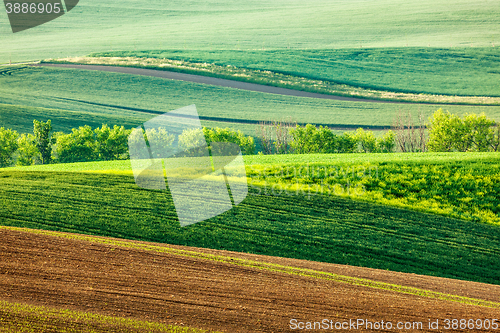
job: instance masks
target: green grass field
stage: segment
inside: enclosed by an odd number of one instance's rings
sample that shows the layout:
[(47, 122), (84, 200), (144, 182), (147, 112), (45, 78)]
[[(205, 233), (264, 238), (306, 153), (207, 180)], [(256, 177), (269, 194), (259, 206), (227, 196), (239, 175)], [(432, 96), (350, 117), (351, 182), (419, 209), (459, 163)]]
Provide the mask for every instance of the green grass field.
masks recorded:
[(223, 66), (231, 65), (236, 67), (257, 70), (265, 70), (356, 87), (397, 92), (473, 96), (500, 96), (498, 85), (500, 70), (498, 66), (500, 60), (499, 47), (469, 48), (430, 48), (392, 48), (295, 50), (260, 50), (250, 51), (226, 50), (202, 51), (190, 50), (120, 51), (98, 53), (91, 55), (97, 57), (136, 57), (181, 60), (201, 63), (205, 62)]
[[(136, 186), (127, 161), (45, 166), (2, 170), (0, 174), (0, 200), (4, 203), (0, 216), (3, 225), (83, 233), (280, 256), (448, 277), (490, 283), (498, 283), (497, 277), (500, 248), (500, 228), (496, 225), (468, 221), (373, 203), (356, 200), (340, 195), (310, 195), (305, 191), (276, 193), (255, 185), (251, 186), (249, 196), (234, 209), (212, 219), (184, 228), (179, 226), (172, 200), (168, 191), (144, 190)], [(379, 182), (386, 182), (385, 191), (379, 192), (386, 198), (397, 197), (398, 184), (411, 178), (432, 176), (432, 171), (442, 171), (418, 190), (437, 190), (443, 198), (439, 203), (454, 205), (454, 193), (449, 188), (440, 186), (448, 181), (443, 174), (450, 172), (460, 173), (469, 170), (472, 177), (470, 183), (455, 181), (459, 187), (465, 183), (473, 187), (464, 191), (480, 203), (491, 197), (498, 197), (498, 154), (424, 154), (421, 160), (416, 153), (409, 162), (408, 154), (374, 155), (353, 154), (351, 159), (342, 159), (338, 155), (284, 156), (278, 161), (292, 167), (300, 161), (333, 166), (378, 164), (379, 176), (367, 179), (366, 187), (374, 194), (381, 189)], [(277, 168), (277, 156), (247, 156), (246, 163), (251, 170), (268, 167), (266, 180), (272, 185), (288, 180), (273, 175)], [(301, 177), (298, 182), (305, 186), (314, 185), (318, 177)], [(251, 178), (255, 183), (263, 179), (256, 171)], [(411, 188), (404, 196), (409, 197), (418, 193)], [(488, 177), (492, 183), (489, 187), (480, 182)], [(479, 190), (483, 191), (483, 200), (476, 194)], [(426, 165), (431, 173), (421, 170)], [(413, 165), (414, 169), (404, 169)]]
[(460, 47), (500, 45), (500, 34), (497, 29), (500, 9), (495, 1), (478, 2), (470, 0), (457, 0), (451, 6), (448, 0), (409, 2), (401, 0), (359, 1), (344, 1), (312, 0), (307, 2), (292, 0), (255, 1), (244, 3), (225, 0), (215, 2), (198, 0), (189, 2), (177, 0), (170, 1), (167, 6), (163, 1), (156, 0), (148, 2), (103, 0), (99, 1), (82, 1), (69, 13), (51, 22), (30, 30), (12, 34), (6, 15), (0, 15), (0, 38), (2, 42), (0, 53), (0, 63), (53, 58), (88, 54), (92, 52), (116, 50), (186, 49), (191, 50), (324, 49), (332, 49), (366, 47)]
[[(409, 209), (472, 221), (489, 223), (500, 226), (500, 206), (497, 201), (500, 196), (500, 153), (392, 153), (390, 154), (324, 154), (244, 156), (248, 178), (251, 184), (257, 186), (260, 193), (279, 194), (298, 192), (339, 196), (356, 200)], [(75, 163), (9, 168), (3, 170), (74, 172), (87, 172), (132, 175), (131, 164), (127, 159), (120, 161)]]
[(3, 225), (72, 232), (160, 242), (321, 261), (447, 277), (489, 283), (498, 283), (497, 277), (500, 254), (500, 230), (496, 226), (470, 222), (334, 197), (312, 196), (289, 196), (256, 195), (255, 189), (251, 189), (248, 197), (236, 208), (219, 216), (185, 228), (179, 226), (171, 197), (167, 191), (144, 190), (137, 188), (131, 176), (103, 174), (5, 171), (0, 174), (1, 179), (0, 196), (3, 203), (0, 216)]
[[(300, 123), (328, 124), (332, 126), (353, 125), (366, 126), (391, 126), (395, 115), (399, 110), (412, 112), (416, 116), (420, 110), (428, 117), (440, 106), (430, 105), (371, 103), (361, 102), (348, 102), (275, 95), (143, 76), (80, 70), (55, 68), (19, 68), (10, 75), (0, 76), (0, 125), (23, 132), (31, 132), (33, 119), (44, 120), (51, 119), (55, 130), (69, 132), (71, 128), (86, 124), (96, 128), (104, 123), (111, 125), (124, 125), (128, 127), (135, 127), (157, 115), (188, 105), (195, 104), (204, 126), (211, 127), (230, 127), (242, 130), (248, 135), (256, 136), (256, 125), (248, 122), (279, 120), (289, 117)], [(443, 107), (454, 114), (477, 113), (485, 112), (491, 118), (500, 119), (500, 106), (464, 106), (451, 105)], [(203, 121), (203, 117), (210, 117), (221, 121)], [(228, 118), (237, 122), (227, 122)]]

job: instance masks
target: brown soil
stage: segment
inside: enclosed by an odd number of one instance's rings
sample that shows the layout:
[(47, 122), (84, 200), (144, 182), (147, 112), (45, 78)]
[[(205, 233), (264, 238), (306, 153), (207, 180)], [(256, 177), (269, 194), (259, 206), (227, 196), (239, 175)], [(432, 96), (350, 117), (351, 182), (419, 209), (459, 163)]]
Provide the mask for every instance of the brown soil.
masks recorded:
[[(184, 257), (174, 254), (149, 251), (68, 239), (49, 235), (39, 235), (19, 230), (0, 229), (0, 299), (2, 300), (98, 313), (227, 332), (291, 332), (290, 320), (294, 318), (304, 322), (328, 319), (334, 322), (362, 319), (374, 322), (389, 321), (395, 326), (397, 322), (423, 322), (425, 329), (418, 331), (451, 332), (442, 328), (438, 330), (427, 330), (428, 321), (439, 319), (443, 326), (443, 319), (500, 319), (500, 309), (469, 305), (337, 282), (246, 267), (204, 259)], [(179, 248), (294, 266), (416, 287), (424, 289), (494, 301), (500, 301), (500, 286), (354, 267), (229, 252), (156, 244), (173, 248)], [(350, 331), (409, 332), (413, 330), (354, 330)], [(470, 330), (452, 330), (457, 332)]]

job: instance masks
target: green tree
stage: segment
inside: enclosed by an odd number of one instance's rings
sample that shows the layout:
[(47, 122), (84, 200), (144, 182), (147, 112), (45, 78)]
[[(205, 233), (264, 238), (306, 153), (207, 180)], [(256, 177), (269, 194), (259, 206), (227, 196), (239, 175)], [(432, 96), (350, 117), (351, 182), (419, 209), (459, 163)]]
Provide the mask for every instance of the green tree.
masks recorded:
[(358, 128), (355, 133), (351, 134), (356, 139), (359, 144), (359, 152), (370, 153), (374, 153), (379, 151), (376, 138), (372, 131), (366, 131), (362, 128)]
[(13, 160), (13, 155), (18, 148), (18, 144), (17, 140), (19, 135), (17, 132), (10, 129), (6, 129), (2, 126), (0, 129), (0, 167), (5, 167), (11, 165)]
[[(146, 132), (147, 141), (151, 148), (152, 156), (154, 158), (162, 158), (170, 154), (175, 152), (172, 145), (175, 139), (175, 135), (169, 134), (166, 128), (160, 127), (156, 129), (146, 129), (145, 134)], [(154, 148), (158, 148), (155, 150)]]
[(290, 144), (293, 151), (298, 154), (317, 153), (353, 153), (357, 144), (357, 139), (352, 137), (347, 132), (340, 136), (335, 134), (327, 127), (320, 126), (318, 128), (311, 124), (302, 127), (298, 125), (293, 129), (291, 130), (292, 140)]
[(239, 130), (233, 130), (229, 128), (217, 128), (212, 129), (204, 127), (203, 129), (203, 133), (208, 144), (211, 142), (228, 142), (237, 144), (240, 146), (242, 154), (250, 155), (255, 153), (255, 143), (253, 137), (249, 136), (245, 136), (244, 133)]
[(32, 134), (22, 134), (18, 139), (18, 147), (17, 154), (18, 152), (17, 160), (16, 164), (20, 166), (26, 166), (35, 164), (36, 160), (39, 155), (38, 149), (36, 145), (35, 136)]
[(486, 117), (484, 113), (479, 115), (473, 114), (466, 114), (463, 119), (448, 112), (444, 112), (439, 108), (429, 119), (429, 137), (428, 146), (430, 151), (441, 152), (457, 151), (461, 152), (474, 151), (483, 151), (496, 150), (495, 145), (496, 136), (494, 128), (495, 121)]
[(446, 114), (440, 107), (429, 119), (429, 124), (427, 125), (429, 129), (429, 139), (427, 144), (429, 151), (440, 152), (448, 152), (453, 150), (455, 139), (456, 141), (456, 133), (455, 129), (460, 121), (460, 119), (454, 115), (450, 114), (447, 110)]
[(101, 128), (97, 128), (94, 130), (96, 142), (95, 146), (96, 148), (96, 156), (101, 160), (115, 160), (119, 159), (123, 156), (127, 156), (128, 150), (128, 137), (131, 131), (125, 129), (123, 125), (120, 127), (116, 125), (111, 129), (107, 124), (103, 124)]
[(41, 159), (42, 164), (46, 164), (50, 163), (52, 154), (51, 139), (50, 133), (52, 129), (50, 118), (46, 123), (39, 121), (35, 120), (33, 121), (34, 125), (34, 129), (35, 143), (37, 148), (40, 153)]
[(90, 126), (86, 125), (77, 129), (73, 128), (71, 133), (58, 135), (56, 139), (56, 152), (58, 161), (62, 163), (83, 162), (97, 160), (96, 151), (96, 143), (93, 132)]
[(202, 128), (194, 128), (190, 129), (184, 130), (178, 139), (180, 148), (185, 151), (184, 154), (186, 156), (201, 156), (208, 155), (208, 152), (206, 144), (206, 139)]
[(481, 115), (471, 114), (466, 114), (463, 120), (464, 134), (463, 140), (464, 142), (464, 151), (474, 151), (485, 152), (491, 149), (491, 143), (495, 140), (495, 135), (493, 127), (495, 125), (495, 121), (486, 117), (484, 113), (479, 114)]
[(389, 153), (394, 151), (395, 143), (395, 133), (391, 130), (389, 130), (381, 137), (377, 139), (377, 151), (385, 153)]

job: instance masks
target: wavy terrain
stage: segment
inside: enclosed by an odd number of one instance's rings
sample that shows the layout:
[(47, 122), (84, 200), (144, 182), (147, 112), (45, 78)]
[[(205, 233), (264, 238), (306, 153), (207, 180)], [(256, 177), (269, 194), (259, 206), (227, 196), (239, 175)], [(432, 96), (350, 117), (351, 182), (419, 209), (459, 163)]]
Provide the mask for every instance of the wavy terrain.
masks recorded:
[[(334, 323), (360, 319), (373, 322), (410, 323), (422, 322), (425, 328), (430, 319), (444, 327), (446, 318), (497, 319), (500, 312), (500, 286), (449, 279), (306, 261), (152, 243), (127, 241), (109, 238), (16, 228), (0, 227), (0, 300), (102, 315), (227, 332), (290, 332), (292, 318), (304, 323), (329, 319)], [(77, 319), (69, 315), (58, 319), (62, 326)], [(0, 310), (0, 320), (8, 325), (9, 314)], [(356, 331), (367, 331), (361, 326)], [(444, 333), (445, 328), (434, 331)]]

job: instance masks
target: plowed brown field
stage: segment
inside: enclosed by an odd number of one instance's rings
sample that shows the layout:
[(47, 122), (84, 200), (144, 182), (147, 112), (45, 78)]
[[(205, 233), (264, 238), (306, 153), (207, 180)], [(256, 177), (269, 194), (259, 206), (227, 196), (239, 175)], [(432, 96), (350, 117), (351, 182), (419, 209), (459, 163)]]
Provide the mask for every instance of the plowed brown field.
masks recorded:
[[(328, 319), (334, 322), (362, 319), (374, 322), (389, 321), (395, 326), (397, 322), (423, 322), (424, 329), (418, 331), (451, 332), (442, 327), (438, 330), (427, 330), (428, 321), (439, 319), (442, 326), (444, 319), (500, 319), (499, 303), (482, 306), (382, 289), (375, 284), (371, 287), (322, 278), (321, 272), (325, 272), (407, 286), (448, 294), (495, 302), (500, 301), (500, 286), (354, 267), (212, 250), (139, 242), (48, 232), (37, 232), (13, 228), (0, 228), (0, 300), (96, 313), (226, 332), (279, 332), (302, 331), (290, 329), (290, 319), (304, 322)], [(317, 271), (307, 276), (289, 266), (311, 269)], [(418, 330), (399, 330), (395, 328), (391, 330), (354, 330), (350, 331), (407, 332)], [(261, 263), (253, 268), (240, 259)], [(284, 270), (276, 269), (277, 264), (287, 266)], [(474, 331), (457, 329), (452, 332)]]

